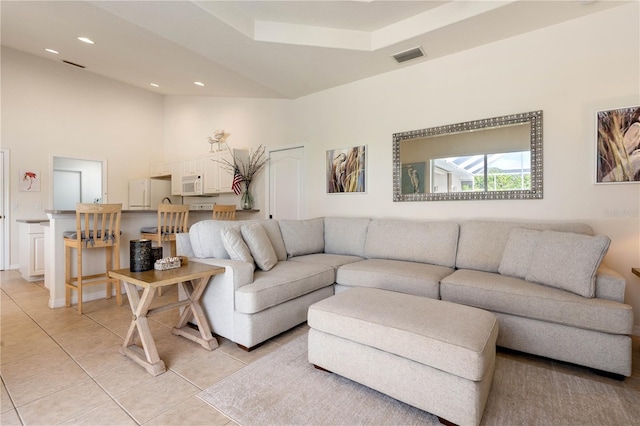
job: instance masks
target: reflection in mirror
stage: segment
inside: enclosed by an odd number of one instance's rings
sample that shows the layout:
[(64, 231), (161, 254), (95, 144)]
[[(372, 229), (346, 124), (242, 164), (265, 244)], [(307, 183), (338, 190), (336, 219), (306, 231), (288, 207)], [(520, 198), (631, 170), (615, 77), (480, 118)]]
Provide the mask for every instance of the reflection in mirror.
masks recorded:
[(52, 180), (53, 210), (76, 210), (76, 203), (103, 203), (103, 169), (105, 168), (102, 161), (89, 160), (61, 157), (53, 157), (53, 178)]
[(491, 199), (542, 199), (542, 111), (531, 112), (393, 134), (394, 201), (425, 201)]

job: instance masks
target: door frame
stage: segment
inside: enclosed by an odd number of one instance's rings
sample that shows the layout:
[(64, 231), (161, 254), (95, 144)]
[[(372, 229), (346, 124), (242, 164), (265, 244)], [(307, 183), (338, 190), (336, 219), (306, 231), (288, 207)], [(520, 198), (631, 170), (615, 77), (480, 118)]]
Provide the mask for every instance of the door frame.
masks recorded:
[(4, 217), (2, 233), (2, 240), (0, 243), (2, 246), (2, 263), (0, 266), (0, 270), (6, 270), (10, 268), (10, 237), (10, 222), (11, 224), (10, 213), (10, 153), (9, 149), (1, 148), (2, 156), (3, 179), (2, 196), (2, 202)]
[[(275, 147), (266, 149), (268, 159), (270, 159), (272, 152), (277, 152), (303, 148), (302, 157), (303, 165), (306, 165), (306, 144), (302, 143), (294, 144)], [(267, 187), (266, 202), (267, 208), (266, 217), (267, 219), (271, 218), (272, 213), (271, 212), (271, 171), (270, 160), (267, 163)], [(300, 200), (301, 203), (300, 210), (301, 217), (305, 217), (307, 200), (303, 199), (304, 190), (301, 189)], [(303, 172), (300, 184), (303, 189), (306, 185), (306, 176)]]
[(49, 162), (49, 172), (51, 177), (49, 185), (49, 205), (53, 209), (54, 201), (53, 197), (54, 187), (54, 181), (53, 177), (54, 173), (54, 158), (65, 158), (77, 160), (83, 160), (103, 163), (102, 164), (102, 199), (101, 203), (104, 204), (108, 203), (108, 162), (106, 159), (94, 158), (87, 158), (86, 156), (80, 157), (72, 155), (58, 154), (51, 154)]

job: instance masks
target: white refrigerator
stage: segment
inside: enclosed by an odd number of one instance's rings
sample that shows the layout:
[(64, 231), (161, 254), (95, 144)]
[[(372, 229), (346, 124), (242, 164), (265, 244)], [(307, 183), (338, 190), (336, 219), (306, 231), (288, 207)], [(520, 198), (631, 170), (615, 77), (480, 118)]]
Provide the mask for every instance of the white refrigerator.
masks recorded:
[(165, 198), (173, 201), (171, 194), (171, 182), (167, 180), (153, 179), (137, 179), (129, 182), (129, 209), (134, 210), (153, 210), (157, 209), (158, 204), (162, 203)]

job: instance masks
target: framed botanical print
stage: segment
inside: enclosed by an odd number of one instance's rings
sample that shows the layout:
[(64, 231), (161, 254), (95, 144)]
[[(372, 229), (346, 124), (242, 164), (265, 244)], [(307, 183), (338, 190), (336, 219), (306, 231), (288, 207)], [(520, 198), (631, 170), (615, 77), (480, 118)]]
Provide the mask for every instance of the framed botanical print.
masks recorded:
[(597, 145), (596, 168), (596, 183), (619, 183), (640, 182), (640, 105), (618, 109), (601, 111), (597, 112)]

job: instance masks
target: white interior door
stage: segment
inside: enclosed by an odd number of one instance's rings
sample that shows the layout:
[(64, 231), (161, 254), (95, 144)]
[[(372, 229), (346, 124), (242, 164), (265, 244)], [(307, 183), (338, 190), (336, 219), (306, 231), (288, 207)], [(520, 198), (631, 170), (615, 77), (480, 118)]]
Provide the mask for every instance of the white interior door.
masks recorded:
[(54, 170), (54, 180), (55, 184), (53, 187), (54, 192), (53, 195), (54, 204), (53, 208), (56, 210), (76, 210), (76, 204), (81, 202), (81, 172), (77, 171), (58, 170)]
[(296, 147), (279, 150), (269, 151), (269, 217), (277, 220), (284, 219), (301, 219), (304, 201), (302, 196), (303, 178), (304, 147)]
[(5, 186), (8, 181), (8, 176), (6, 175), (5, 164), (5, 155), (4, 151), (0, 151), (0, 270), (6, 270), (6, 263), (5, 256), (7, 255), (5, 248), (7, 242), (5, 239), (6, 237), (5, 228), (8, 221), (5, 214), (5, 208), (8, 204), (8, 193), (5, 189)]

